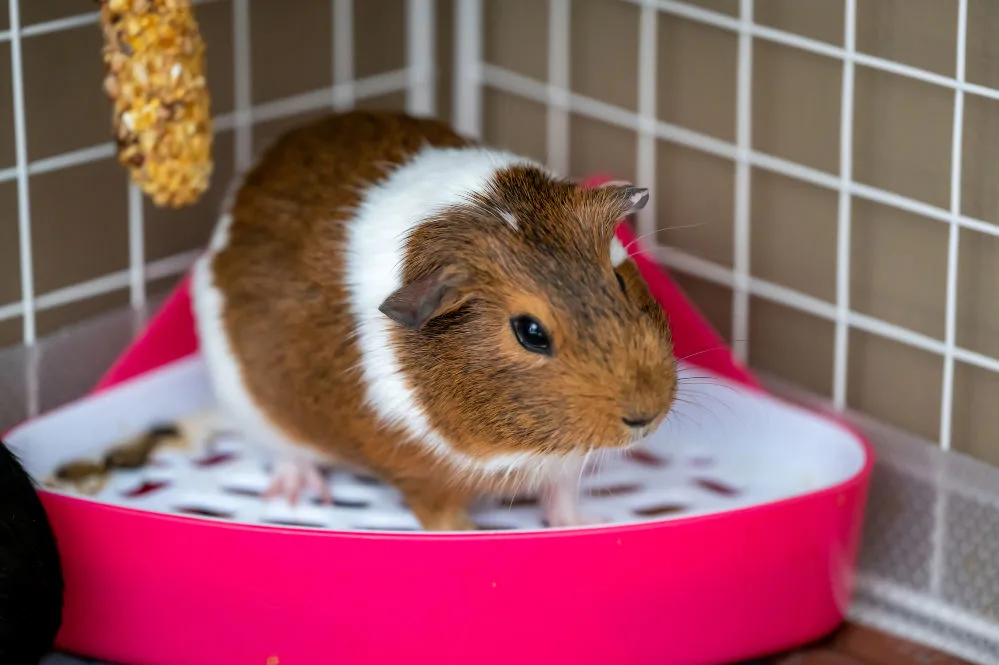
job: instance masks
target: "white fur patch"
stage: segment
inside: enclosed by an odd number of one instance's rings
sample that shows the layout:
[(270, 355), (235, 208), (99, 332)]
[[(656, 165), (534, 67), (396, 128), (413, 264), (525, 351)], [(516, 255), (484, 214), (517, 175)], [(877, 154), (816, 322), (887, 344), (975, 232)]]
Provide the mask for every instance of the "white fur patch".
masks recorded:
[(620, 241), (617, 236), (614, 236), (610, 245), (610, 254), (612, 265), (617, 268), (629, 258), (629, 254)]
[(250, 442), (278, 455), (282, 459), (293, 459), (307, 461), (317, 459), (312, 451), (291, 440), (262, 413), (254, 401), (243, 379), (239, 365), (229, 343), (223, 324), (224, 296), (214, 283), (210, 264), (215, 255), (228, 246), (231, 215), (225, 213), (218, 221), (206, 253), (200, 257), (193, 268), (191, 294), (201, 354), (208, 370), (214, 394), (224, 418), (241, 432)]
[(500, 476), (516, 471), (529, 471), (531, 475), (555, 473), (565, 461), (530, 453), (504, 454), (482, 460), (457, 451), (441, 434), (432, 428), (407, 378), (402, 372), (391, 342), (391, 329), (397, 324), (379, 311), (379, 305), (401, 285), (407, 235), (427, 219), (446, 207), (465, 202), (469, 195), (484, 192), (497, 171), (515, 165), (541, 166), (527, 159), (506, 152), (476, 147), (443, 149), (427, 147), (405, 164), (395, 169), (384, 181), (368, 190), (348, 226), (347, 277), (351, 308), (358, 326), (357, 342), (360, 348), (369, 404), (385, 422), (402, 428), (411, 435), (414, 443), (423, 447), (439, 458), (466, 472)]

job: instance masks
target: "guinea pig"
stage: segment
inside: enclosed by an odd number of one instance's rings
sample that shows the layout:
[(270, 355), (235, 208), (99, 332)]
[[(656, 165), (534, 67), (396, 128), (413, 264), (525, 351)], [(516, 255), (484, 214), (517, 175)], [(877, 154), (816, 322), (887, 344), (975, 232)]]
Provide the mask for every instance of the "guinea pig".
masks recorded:
[(15, 665), (37, 665), (51, 649), (62, 622), (64, 579), (55, 537), (31, 479), (6, 445), (0, 442), (0, 663)]
[(236, 430), (275, 459), (267, 495), (294, 499), (305, 489), (329, 500), (329, 489), (318, 468), (331, 463), (365, 468), (398, 488), (425, 530), (470, 530), (469, 506), (477, 497), (527, 490), (540, 493), (550, 526), (576, 526), (600, 521), (578, 511), (577, 490), (584, 463), (593, 451), (628, 449), (658, 427), (670, 410), (676, 393), (677, 371), (668, 322), (614, 233), (618, 221), (646, 205), (649, 190), (619, 182), (588, 189), (531, 160), (467, 140), (440, 121), (390, 113), (350, 112), (324, 118), (283, 134), (233, 188), (208, 247), (193, 269), (192, 297), (201, 352), (221, 411)]

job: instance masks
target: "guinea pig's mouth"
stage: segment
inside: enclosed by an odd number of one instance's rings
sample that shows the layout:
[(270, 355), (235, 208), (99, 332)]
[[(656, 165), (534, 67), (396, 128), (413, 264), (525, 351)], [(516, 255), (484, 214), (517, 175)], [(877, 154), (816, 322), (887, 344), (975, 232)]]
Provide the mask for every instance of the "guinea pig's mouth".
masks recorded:
[(661, 416), (652, 422), (640, 428), (632, 428), (630, 438), (623, 448), (628, 449), (635, 447), (658, 431), (665, 421), (665, 416)]
[(607, 432), (606, 437), (598, 440), (599, 442), (591, 440), (590, 450), (597, 450), (626, 452), (638, 446), (658, 431), (666, 421), (667, 416), (663, 415), (639, 426), (634, 426), (626, 424), (613, 429), (613, 433)]

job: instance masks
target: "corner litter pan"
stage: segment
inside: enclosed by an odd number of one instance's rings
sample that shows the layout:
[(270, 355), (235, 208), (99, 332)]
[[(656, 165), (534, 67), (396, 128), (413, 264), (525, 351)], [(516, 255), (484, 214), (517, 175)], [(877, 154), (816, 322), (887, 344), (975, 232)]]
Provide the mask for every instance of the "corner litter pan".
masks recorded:
[[(126, 665), (326, 665), (406, 662), (489, 665), (690, 665), (734, 662), (801, 645), (834, 629), (847, 610), (872, 461), (868, 445), (845, 425), (772, 398), (734, 358), (666, 274), (636, 252), (635, 257), (653, 292), (670, 314), (678, 356), (691, 355), (682, 366), (681, 401), (667, 423), (632, 455), (609, 460), (581, 479), (582, 508), (609, 521), (605, 526), (547, 530), (532, 497), (477, 505), (474, 517), (484, 530), (467, 533), (423, 533), (396, 491), (364, 476), (334, 470), (330, 480), (335, 506), (262, 501), (266, 463), (233, 438), (222, 438), (209, 454), (162, 449), (147, 468), (116, 474), (97, 495), (85, 497), (47, 488), (40, 491), (61, 547), (68, 591), (58, 648)], [(188, 416), (212, 404), (212, 396), (196, 346), (186, 280), (91, 396), (19, 426), (6, 440), (39, 481), (67, 460), (89, 457), (153, 425)], [(634, 240), (622, 226), (621, 240)]]

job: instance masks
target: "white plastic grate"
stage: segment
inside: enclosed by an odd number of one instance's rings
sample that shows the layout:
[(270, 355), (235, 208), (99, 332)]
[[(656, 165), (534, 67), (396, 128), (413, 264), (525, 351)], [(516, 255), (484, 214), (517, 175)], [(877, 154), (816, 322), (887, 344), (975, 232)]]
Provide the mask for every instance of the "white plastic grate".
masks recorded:
[[(30, 422), (11, 433), (7, 440), (31, 473), (43, 483), (60, 464), (81, 459), (95, 459), (127, 437), (139, 435), (154, 425), (180, 422), (196, 438), (189, 450), (161, 448), (143, 469), (114, 472), (92, 500), (146, 510), (234, 522), (348, 530), (418, 530), (419, 526), (397, 491), (366, 476), (335, 468), (328, 477), (334, 506), (321, 505), (316, 496), (303, 496), (295, 506), (282, 499), (266, 501), (260, 497), (268, 485), (268, 459), (229, 434), (212, 434), (196, 416), (213, 405), (205, 371), (199, 357), (172, 364), (122, 388), (79, 402)], [(844, 429), (801, 410), (716, 377), (697, 369), (669, 421), (636, 452), (597, 459), (580, 479), (581, 509), (614, 525), (724, 511), (775, 501), (833, 486), (854, 476), (864, 465), (864, 452), (858, 441)], [(473, 516), (484, 529), (541, 529), (544, 517), (534, 496), (517, 496), (480, 503)]]
[[(421, 528), (397, 490), (366, 475), (333, 468), (327, 476), (333, 499), (333, 506), (321, 505), (315, 497), (303, 497), (294, 507), (283, 500), (264, 501), (260, 496), (268, 484), (267, 462), (250, 451), (236, 438), (222, 435), (205, 455), (192, 455), (170, 450), (157, 451), (150, 466), (142, 470), (114, 472), (103, 490), (92, 497), (99, 501), (159, 512), (189, 515), (242, 523), (343, 530), (413, 531)], [(704, 446), (671, 446), (660, 440), (637, 455), (608, 461), (599, 471), (581, 478), (582, 508), (618, 523), (681, 516), (736, 507), (766, 494), (766, 490), (751, 485), (729, 464), (713, 457)], [(489, 530), (534, 529), (545, 528), (536, 497), (528, 496), (482, 502), (473, 513), (478, 527)]]

